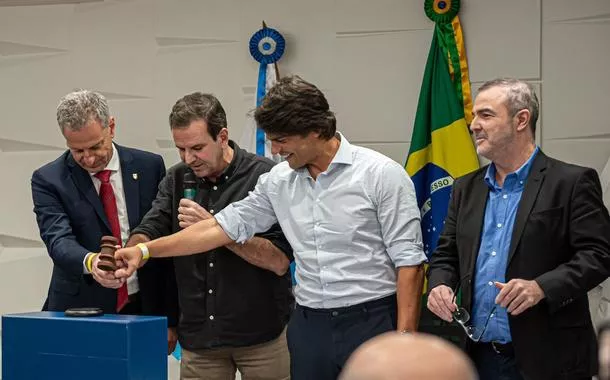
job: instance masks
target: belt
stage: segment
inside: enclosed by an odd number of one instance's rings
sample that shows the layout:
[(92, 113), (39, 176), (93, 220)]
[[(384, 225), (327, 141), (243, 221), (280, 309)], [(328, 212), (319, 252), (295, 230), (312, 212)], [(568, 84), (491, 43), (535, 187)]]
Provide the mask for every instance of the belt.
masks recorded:
[(396, 295), (394, 294), (378, 299), (366, 302), (345, 307), (332, 308), (328, 309), (318, 309), (302, 306), (297, 304), (297, 308), (301, 309), (306, 314), (328, 315), (329, 316), (336, 317), (355, 312), (366, 312), (371, 309), (379, 307), (386, 307), (388, 306), (393, 307), (396, 303)]
[(490, 342), (480, 342), (475, 344), (475, 346), (490, 349), (497, 354), (505, 356), (514, 356), (514, 348), (512, 342), (505, 343), (501, 343), (494, 341)]

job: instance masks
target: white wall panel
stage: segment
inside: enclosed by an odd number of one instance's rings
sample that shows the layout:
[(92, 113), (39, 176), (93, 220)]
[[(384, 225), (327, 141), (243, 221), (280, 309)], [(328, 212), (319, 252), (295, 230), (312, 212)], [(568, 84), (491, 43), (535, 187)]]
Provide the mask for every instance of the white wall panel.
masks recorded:
[[(168, 165), (178, 161), (166, 120), (176, 99), (192, 91), (212, 92), (220, 98), (227, 112), (231, 137), (238, 141), (244, 126), (246, 112), (252, 108), (258, 65), (248, 54), (248, 40), (265, 19), (270, 27), (280, 30), (287, 39), (286, 53), (279, 65), (281, 74), (298, 73), (324, 90), (338, 118), (338, 127), (353, 142), (379, 150), (401, 163), (406, 159), (422, 76), (432, 34), (432, 23), (425, 17), (420, 0), (179, 0), (107, 0), (103, 1), (49, 0), (24, 0), (23, 4), (55, 4), (23, 7), (0, 6), (0, 169), (6, 178), (0, 201), (0, 282), (26, 287), (24, 297), (13, 297), (10, 285), (0, 284), (1, 312), (36, 310), (43, 302), (51, 264), (43, 249), (27, 245), (39, 240), (31, 205), (29, 179), (33, 169), (57, 157), (65, 145), (56, 125), (55, 108), (60, 97), (74, 88), (92, 88), (105, 92), (118, 123), (117, 142), (162, 153)], [(610, 61), (610, 3), (606, 0), (463, 0), (462, 19), (474, 90), (484, 81), (501, 75), (533, 80), (541, 98), (544, 122), (537, 137), (547, 153), (562, 159), (601, 169), (610, 154), (610, 124), (602, 114), (610, 102), (610, 78), (605, 64)]]
[(0, 8), (0, 40), (29, 45), (60, 49), (69, 49), (70, 33), (70, 22), (74, 9), (74, 5), (56, 5), (52, 6), (22, 7), (4, 7)]
[(424, 68), (432, 36), (432, 30), (421, 30), (417, 31), (396, 32), (371, 35), (342, 37), (337, 39), (337, 59), (335, 63), (336, 82), (342, 84), (334, 89), (336, 93), (336, 109), (341, 127), (352, 139), (359, 141), (388, 142), (403, 142), (410, 140)]
[[(545, 40), (544, 59), (547, 63), (544, 73), (546, 95), (544, 106), (554, 111), (547, 115), (548, 126), (545, 132), (545, 139), (568, 137), (593, 136), (609, 132), (610, 122), (606, 117), (600, 117), (600, 111), (608, 108), (608, 88), (610, 88), (610, 75), (607, 74), (610, 49), (608, 38), (610, 34), (610, 15), (607, 22), (601, 23), (576, 22), (570, 23), (549, 22), (545, 27), (544, 36)], [(580, 41), (566, 49), (566, 41)], [(610, 13), (610, 1), (608, 7)]]
[(69, 79), (70, 59), (68, 54), (61, 54), (15, 56), (0, 58), (0, 78), (2, 97), (0, 104), (0, 113), (3, 117), (0, 122), (0, 138), (4, 138), (61, 147), (65, 146), (64, 141), (58, 131), (55, 115), (56, 106), (61, 96), (72, 89)]
[(433, 25), (432, 21), (425, 16), (421, 0), (379, 0), (375, 1), (365, 0), (336, 0), (334, 24), (337, 33), (342, 34), (353, 34), (365, 31), (373, 32), (380, 31), (399, 31), (423, 29), (432, 29)]
[(472, 81), (484, 81), (497, 77), (509, 76), (527, 79), (536, 79), (540, 77), (540, 0), (475, 0), (462, 2), (463, 6), (461, 18), (463, 25), (467, 51), (470, 64), (470, 75)]
[(238, 17), (237, 0), (227, 0), (223, 1), (211, 0), (155, 0), (155, 10), (154, 14), (155, 26), (155, 36), (160, 37), (171, 37), (209, 40), (218, 39), (216, 40), (238, 41), (240, 34), (240, 26)]
[(94, 88), (119, 94), (142, 96), (150, 96), (153, 88), (152, 77), (156, 47), (153, 18), (154, 7), (149, 0), (140, 0), (125, 2), (109, 2), (77, 5), (71, 23), (71, 55), (73, 72), (73, 82), (84, 88)]
[[(168, 118), (172, 107), (177, 100), (186, 94), (198, 91), (214, 94), (221, 102), (226, 113), (232, 137), (234, 137), (243, 130), (244, 118), (242, 86), (237, 75), (239, 68), (239, 47), (237, 43), (222, 43), (183, 47), (175, 47), (161, 48), (156, 56), (155, 79), (155, 102), (156, 106), (153, 112), (155, 128), (163, 138), (170, 138)], [(217, 70), (221, 66), (225, 70)]]
[(563, 160), (593, 167), (601, 171), (610, 154), (610, 121), (602, 115), (610, 103), (610, 77), (607, 63), (610, 58), (610, 2), (602, 0), (589, 0), (576, 3), (569, 1), (544, 1), (542, 35), (543, 46), (542, 53), (544, 91), (543, 112), (545, 116), (545, 127), (543, 131), (543, 145), (548, 152)]

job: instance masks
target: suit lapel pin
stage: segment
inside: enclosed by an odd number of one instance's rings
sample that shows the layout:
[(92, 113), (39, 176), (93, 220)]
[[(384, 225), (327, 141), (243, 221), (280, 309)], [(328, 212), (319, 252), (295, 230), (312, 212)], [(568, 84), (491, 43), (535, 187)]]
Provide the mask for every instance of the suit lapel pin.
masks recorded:
[(132, 176), (134, 180), (137, 180), (138, 178), (138, 173), (132, 173)]

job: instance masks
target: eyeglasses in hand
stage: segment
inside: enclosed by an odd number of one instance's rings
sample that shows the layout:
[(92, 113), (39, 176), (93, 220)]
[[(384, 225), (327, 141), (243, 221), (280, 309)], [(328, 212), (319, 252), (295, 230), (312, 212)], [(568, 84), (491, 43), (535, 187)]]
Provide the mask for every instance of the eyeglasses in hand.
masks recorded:
[[(483, 335), (488, 325), (488, 324), (496, 309), (495, 305), (491, 310), (487, 317), (483, 326), (475, 326), (468, 323), (471, 321), (471, 317), (467, 310), (462, 307), (458, 307), (455, 312), (452, 313), (453, 320), (457, 322), (463, 329), (468, 337), (470, 339), (475, 342), (479, 342)], [(463, 278), (459, 280), (453, 292), (453, 298), (452, 302), (455, 303), (455, 299), (463, 279), (467, 277), (468, 275)]]

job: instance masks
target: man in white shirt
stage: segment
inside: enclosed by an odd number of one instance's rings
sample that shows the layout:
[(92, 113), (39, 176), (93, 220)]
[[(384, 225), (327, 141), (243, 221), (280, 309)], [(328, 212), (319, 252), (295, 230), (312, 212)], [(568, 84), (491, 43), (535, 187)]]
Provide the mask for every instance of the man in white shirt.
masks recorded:
[(297, 283), (295, 289), (297, 305), (288, 327), (288, 343), (291, 356), (291, 376), (292, 380), (311, 379), (325, 380), (337, 378), (347, 358), (361, 343), (377, 335), (392, 330), (407, 332), (416, 331), (423, 279), (422, 264), (425, 260), (420, 229), (420, 215), (412, 182), (400, 165), (377, 152), (350, 144), (344, 136), (336, 132), (336, 120), (322, 92), (316, 87), (296, 76), (281, 79), (269, 92), (255, 113), (255, 119), (271, 141), (273, 154), (282, 154), (285, 160), (260, 178), (253, 192), (245, 199), (227, 206), (213, 218), (202, 221), (176, 234), (134, 247), (117, 251), (117, 258), (122, 258), (128, 267), (116, 271), (117, 277), (125, 277), (134, 271), (149, 255), (162, 257), (184, 255), (205, 251), (234, 241), (241, 243), (278, 222), (294, 251)]

